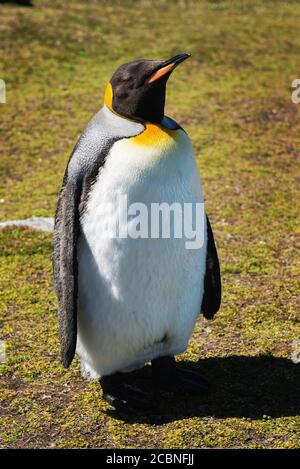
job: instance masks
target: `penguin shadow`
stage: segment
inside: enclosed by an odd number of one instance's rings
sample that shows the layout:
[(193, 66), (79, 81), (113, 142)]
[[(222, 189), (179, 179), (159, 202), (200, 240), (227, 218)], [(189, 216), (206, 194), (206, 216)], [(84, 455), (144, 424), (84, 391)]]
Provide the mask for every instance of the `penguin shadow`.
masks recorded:
[(126, 414), (112, 410), (107, 411), (108, 414), (129, 423), (138, 423), (161, 424), (185, 418), (195, 417), (240, 418), (260, 419), (269, 417), (295, 416), (300, 414), (300, 365), (294, 364), (291, 360), (272, 356), (260, 356), (254, 357), (233, 355), (226, 357), (201, 359), (198, 363), (187, 361), (179, 363), (184, 367), (202, 374), (210, 383), (210, 388), (208, 392), (196, 395), (188, 394), (179, 394), (175, 388), (173, 393), (162, 392), (152, 386), (150, 366), (146, 366), (141, 370), (130, 373), (130, 381), (140, 387), (141, 390), (152, 393), (153, 408), (149, 411)]

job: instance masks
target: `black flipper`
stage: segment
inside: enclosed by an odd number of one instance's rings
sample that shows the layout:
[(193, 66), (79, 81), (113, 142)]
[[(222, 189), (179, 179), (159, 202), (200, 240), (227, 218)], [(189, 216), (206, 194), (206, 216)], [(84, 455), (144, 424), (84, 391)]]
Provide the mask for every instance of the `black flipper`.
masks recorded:
[(77, 273), (78, 269), (77, 262), (77, 244), (79, 229), (79, 204), (81, 192), (81, 181), (66, 181), (66, 177), (60, 193), (55, 219), (54, 239), (53, 263), (55, 287), (58, 298), (59, 331), (61, 346), (61, 359), (65, 368), (69, 367), (75, 354), (77, 334), (77, 296), (78, 284)]
[(219, 261), (212, 230), (208, 217), (206, 215), (207, 225), (207, 246), (206, 269), (204, 281), (204, 294), (201, 307), (201, 311), (206, 319), (212, 319), (220, 307), (221, 299), (221, 278)]
[(99, 169), (105, 162), (106, 157), (113, 143), (122, 138), (137, 135), (144, 130), (144, 125), (124, 119), (111, 112), (104, 106), (91, 120), (80, 137), (69, 160), (58, 202), (55, 218), (53, 257), (54, 282), (58, 300), (59, 329), (61, 345), (61, 359), (64, 366), (69, 367), (75, 354), (77, 337), (77, 304), (78, 282), (77, 243), (80, 232), (80, 217), (84, 211), (91, 187), (97, 176)]

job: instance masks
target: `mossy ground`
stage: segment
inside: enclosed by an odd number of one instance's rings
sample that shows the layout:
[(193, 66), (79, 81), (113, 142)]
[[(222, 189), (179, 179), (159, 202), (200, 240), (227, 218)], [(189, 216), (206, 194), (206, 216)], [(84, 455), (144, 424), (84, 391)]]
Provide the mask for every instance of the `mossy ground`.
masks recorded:
[[(212, 382), (212, 394), (188, 399), (166, 395), (158, 402), (157, 412), (129, 418), (112, 413), (102, 399), (98, 384), (82, 380), (77, 360), (67, 372), (59, 363), (55, 296), (53, 291), (51, 269), (51, 235), (25, 229), (6, 229), (1, 232), (1, 339), (7, 342), (7, 360), (1, 364), (1, 446), (5, 447), (212, 448), (297, 448), (300, 440), (300, 368), (291, 361), (292, 341), (300, 337), (298, 290), (299, 283), (296, 245), (299, 187), (300, 106), (291, 103), (291, 81), (299, 77), (300, 36), (300, 3), (292, 1), (139, 1), (77, 1), (67, 2), (34, 0), (34, 8), (0, 5), (0, 77), (7, 82), (7, 104), (0, 104), (1, 167), (3, 183), (0, 197), (3, 220), (39, 215), (52, 216), (67, 159), (84, 125), (101, 104), (105, 83), (119, 63), (139, 57), (163, 58), (187, 49), (193, 57), (174, 73), (168, 87), (167, 112), (186, 128), (194, 143), (202, 176), (207, 209), (217, 240), (223, 275), (223, 301), (221, 309), (213, 323), (200, 319), (187, 352), (178, 358), (191, 367), (198, 367)], [(147, 368), (138, 378), (149, 386), (149, 372)]]

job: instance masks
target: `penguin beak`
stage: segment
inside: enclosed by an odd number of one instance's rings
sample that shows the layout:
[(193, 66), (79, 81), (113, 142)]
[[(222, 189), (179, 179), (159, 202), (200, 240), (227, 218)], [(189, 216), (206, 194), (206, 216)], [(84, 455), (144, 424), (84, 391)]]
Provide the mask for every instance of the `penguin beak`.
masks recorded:
[(173, 71), (176, 67), (179, 64), (191, 56), (191, 54), (187, 53), (183, 53), (175, 56), (163, 62), (157, 67), (156, 68), (154, 72), (152, 71), (150, 76), (147, 78), (145, 83), (149, 84), (154, 82), (160, 78)]

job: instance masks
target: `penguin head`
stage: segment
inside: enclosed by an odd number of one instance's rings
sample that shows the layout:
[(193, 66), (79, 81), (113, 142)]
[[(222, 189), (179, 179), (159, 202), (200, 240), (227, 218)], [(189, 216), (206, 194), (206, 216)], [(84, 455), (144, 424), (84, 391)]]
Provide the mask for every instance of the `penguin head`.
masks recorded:
[(182, 53), (171, 58), (165, 61), (153, 60), (140, 60), (127, 63), (120, 66), (113, 75), (106, 88), (104, 103), (111, 110), (122, 116), (138, 121), (159, 122), (164, 118), (164, 112), (166, 89), (166, 84), (170, 75), (177, 65), (182, 62), (191, 55), (187, 53)]

